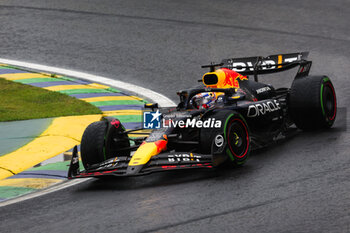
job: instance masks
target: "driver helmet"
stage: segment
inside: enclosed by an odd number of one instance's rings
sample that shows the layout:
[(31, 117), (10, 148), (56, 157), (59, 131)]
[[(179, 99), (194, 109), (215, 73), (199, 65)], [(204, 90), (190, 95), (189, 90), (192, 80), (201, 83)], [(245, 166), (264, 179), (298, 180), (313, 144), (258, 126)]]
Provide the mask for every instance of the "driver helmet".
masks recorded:
[(200, 93), (195, 96), (194, 101), (196, 102), (195, 105), (196, 105), (198, 109), (208, 109), (214, 106), (215, 103), (217, 98), (216, 99), (216, 94), (213, 92), (203, 92), (205, 93)]

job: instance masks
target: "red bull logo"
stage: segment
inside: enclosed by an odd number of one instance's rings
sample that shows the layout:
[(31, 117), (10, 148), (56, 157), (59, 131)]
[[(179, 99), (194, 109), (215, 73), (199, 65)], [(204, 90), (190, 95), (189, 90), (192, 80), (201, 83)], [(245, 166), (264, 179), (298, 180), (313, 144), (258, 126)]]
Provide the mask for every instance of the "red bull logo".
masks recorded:
[(239, 80), (243, 81), (244, 80), (248, 80), (248, 78), (238, 73), (233, 70), (225, 68), (221, 68), (213, 72), (206, 73), (203, 77), (202, 79), (204, 84), (208, 87), (213, 88), (240, 88), (238, 79)]
[(247, 80), (249, 79), (245, 76), (242, 76), (242, 75), (232, 70), (225, 68), (220, 69), (225, 73), (225, 78), (222, 85), (225, 89), (225, 87), (230, 87), (239, 88), (239, 84), (238, 79), (242, 80), (240, 81)]

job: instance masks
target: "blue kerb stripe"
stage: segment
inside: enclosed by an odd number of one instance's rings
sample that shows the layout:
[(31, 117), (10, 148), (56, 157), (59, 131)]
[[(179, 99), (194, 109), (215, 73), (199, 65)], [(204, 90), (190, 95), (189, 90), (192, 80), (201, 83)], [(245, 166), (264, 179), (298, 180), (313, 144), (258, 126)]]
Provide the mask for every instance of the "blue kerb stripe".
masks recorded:
[(68, 81), (54, 81), (52, 82), (44, 82), (30, 83), (27, 84), (38, 87), (43, 87), (41, 88), (48, 87), (62, 85), (77, 85), (77, 83)]
[[(20, 178), (43, 178), (60, 179), (65, 179), (65, 178), (67, 175), (67, 171), (57, 170), (39, 170), (37, 171), (24, 171), (20, 173), (10, 177), (7, 179)], [(67, 169), (68, 171), (68, 166)]]
[(24, 71), (15, 69), (0, 69), (0, 74), (5, 74), (20, 73), (28, 73), (28, 71)]

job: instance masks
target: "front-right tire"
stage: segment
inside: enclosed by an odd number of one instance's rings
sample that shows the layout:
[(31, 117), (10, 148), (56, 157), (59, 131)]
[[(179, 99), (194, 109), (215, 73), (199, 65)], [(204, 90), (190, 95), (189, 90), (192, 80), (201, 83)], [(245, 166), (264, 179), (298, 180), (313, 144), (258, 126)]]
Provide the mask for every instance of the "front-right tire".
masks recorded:
[(297, 127), (303, 130), (313, 130), (325, 128), (330, 128), (334, 123), (336, 116), (337, 109), (336, 94), (331, 80), (326, 76), (306, 76), (308, 77), (299, 78), (294, 80), (290, 91), (288, 103), (290, 116)]

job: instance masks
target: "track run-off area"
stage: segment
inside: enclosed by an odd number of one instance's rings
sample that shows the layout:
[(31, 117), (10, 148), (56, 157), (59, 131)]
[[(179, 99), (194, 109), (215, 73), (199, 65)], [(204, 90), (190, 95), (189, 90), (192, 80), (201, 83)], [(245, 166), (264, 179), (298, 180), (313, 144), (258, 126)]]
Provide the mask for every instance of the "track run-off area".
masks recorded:
[[(253, 154), (244, 166), (230, 169), (162, 173), (139, 177), (109, 179), (105, 181), (94, 179), (38, 197), (1, 207), (0, 216), (0, 232), (86, 232), (90, 231), (137, 232), (350, 232), (350, 161), (349, 150), (350, 136), (347, 129), (349, 123), (347, 106), (350, 100), (349, 77), (350, 55), (350, 4), (347, 0), (322, 1), (222, 1), (113, 1), (105, 0), (97, 2), (88, 0), (67, 1), (45, 0), (3, 0), (0, 4), (1, 36), (1, 58), (82, 72), (94, 76), (111, 78), (108, 85), (118, 88), (122, 82), (142, 87), (165, 96), (175, 103), (179, 102), (176, 91), (197, 85), (205, 70), (199, 67), (226, 58), (309, 51), (312, 62), (311, 75), (329, 75), (335, 87), (339, 109), (335, 125), (331, 130), (314, 133), (299, 132), (295, 137)], [(293, 74), (262, 77), (260, 81), (290, 88)]]
[[(69, 116), (50, 119), (51, 123), (45, 131), (39, 136), (22, 147), (8, 154), (2, 155), (0, 159), (1, 168), (0, 179), (5, 179), (0, 181), (0, 191), (8, 191), (2, 195), (0, 192), (0, 197), (6, 196), (8, 200), (1, 200), (0, 207), (37, 197), (81, 183), (90, 179), (72, 180), (68, 181), (67, 178), (68, 161), (31, 169), (24, 171), (34, 166), (47, 159), (73, 148), (73, 146), (79, 144), (83, 130), (93, 121), (97, 121), (103, 116), (113, 116), (123, 120), (124, 126), (128, 129), (132, 129), (141, 125), (142, 118), (141, 113), (142, 105), (145, 103), (143, 99), (135, 96), (125, 94), (114, 88), (110, 84), (115, 86), (130, 93), (141, 95), (154, 102), (159, 102), (160, 107), (173, 106), (176, 104), (164, 96), (145, 88), (119, 81), (115, 81), (105, 77), (91, 75), (86, 73), (13, 60), (3, 59), (0, 58), (0, 63), (3, 63), (0, 77), (9, 80), (43, 88), (53, 91), (58, 91), (98, 106), (102, 111), (102, 115)], [(4, 185), (7, 189), (1, 189)], [(11, 67), (12, 66), (18, 67), (18, 69)], [(65, 180), (67, 182), (60, 183)]]

